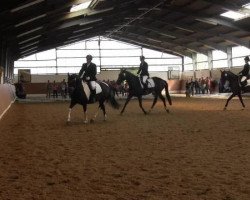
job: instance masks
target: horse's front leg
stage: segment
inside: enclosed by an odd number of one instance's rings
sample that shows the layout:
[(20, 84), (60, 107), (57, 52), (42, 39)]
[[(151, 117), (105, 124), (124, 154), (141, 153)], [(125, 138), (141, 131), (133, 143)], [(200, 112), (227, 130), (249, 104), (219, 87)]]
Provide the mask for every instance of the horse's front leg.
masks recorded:
[(147, 113), (144, 109), (142, 105), (142, 96), (138, 96), (139, 105), (142, 110), (146, 116)]
[(76, 104), (76, 103), (71, 101), (71, 103), (69, 109), (67, 121), (68, 122), (72, 121), (71, 120), (71, 113), (72, 109)]
[(241, 93), (238, 93), (238, 96), (243, 107), (243, 111), (245, 107), (245, 105), (243, 101)]
[(227, 100), (227, 101), (223, 110), (226, 110), (229, 102), (236, 94), (234, 92)]
[(87, 104), (83, 104), (84, 118), (84, 123), (87, 123), (88, 122), (87, 109)]
[(127, 98), (123, 108), (121, 112), (119, 113), (122, 115), (127, 105), (131, 99), (133, 95), (131, 94), (129, 94)]

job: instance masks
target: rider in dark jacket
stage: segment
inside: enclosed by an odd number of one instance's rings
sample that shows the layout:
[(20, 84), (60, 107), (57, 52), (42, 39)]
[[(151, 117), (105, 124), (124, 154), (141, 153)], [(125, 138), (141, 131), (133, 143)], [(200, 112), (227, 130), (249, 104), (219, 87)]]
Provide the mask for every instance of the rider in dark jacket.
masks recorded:
[(248, 63), (250, 60), (248, 56), (247, 56), (243, 59), (245, 60), (245, 64), (243, 70), (238, 73), (240, 79), (241, 85), (243, 82), (243, 86), (244, 85), (243, 81), (244, 83), (249, 77), (249, 73), (250, 67)]
[(137, 73), (138, 74), (140, 75), (141, 82), (143, 83), (145, 91), (147, 88), (147, 82), (146, 82), (149, 77), (148, 69), (148, 65), (145, 61), (145, 57), (144, 56), (140, 56), (140, 62), (141, 60), (140, 66)]
[(91, 55), (87, 55), (86, 57), (87, 63), (85, 63), (83, 64), (81, 69), (79, 73), (79, 76), (85, 81), (88, 83), (91, 93), (89, 101), (90, 103), (94, 103), (95, 102), (96, 86), (96, 82), (94, 81), (98, 80), (96, 78), (97, 71), (97, 68), (95, 64), (90, 61), (92, 61), (92, 57)]

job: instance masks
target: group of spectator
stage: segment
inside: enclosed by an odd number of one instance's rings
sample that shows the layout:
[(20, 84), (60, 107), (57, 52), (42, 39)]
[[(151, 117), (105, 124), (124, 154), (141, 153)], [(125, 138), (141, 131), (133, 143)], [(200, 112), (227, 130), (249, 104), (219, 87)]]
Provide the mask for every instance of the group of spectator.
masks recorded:
[(186, 81), (186, 95), (188, 96), (196, 94), (211, 94), (213, 91), (216, 85), (216, 81), (212, 80), (211, 77), (205, 77), (207, 78), (202, 77), (200, 78), (196, 78), (194, 81), (192, 77), (191, 79)]
[(68, 93), (68, 89), (67, 84), (64, 78), (63, 81), (59, 83), (56, 83), (54, 80), (52, 84), (48, 79), (46, 90), (47, 91), (46, 94), (46, 98), (51, 98), (51, 96), (54, 98), (58, 98), (59, 93), (60, 94), (62, 98), (66, 98)]
[(111, 81), (108, 79), (107, 81), (105, 80), (102, 81), (106, 83), (109, 85), (116, 90), (115, 91), (115, 92), (118, 97), (120, 96), (118, 95), (127, 96), (128, 90), (128, 83), (126, 82), (120, 84), (122, 85), (118, 85), (115, 80)]

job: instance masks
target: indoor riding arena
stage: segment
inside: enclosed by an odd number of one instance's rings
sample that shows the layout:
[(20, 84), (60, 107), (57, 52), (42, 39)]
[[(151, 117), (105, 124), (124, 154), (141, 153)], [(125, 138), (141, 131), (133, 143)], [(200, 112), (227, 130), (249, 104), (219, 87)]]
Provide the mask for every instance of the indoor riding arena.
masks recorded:
[(250, 200), (250, 194), (250, 60), (250, 0), (217, 1), (213, 0), (132, 0), (128, 1), (116, 0), (56, 0), (14, 0), (0, 2), (1, 27), (0, 37), (0, 200), (178, 200)]

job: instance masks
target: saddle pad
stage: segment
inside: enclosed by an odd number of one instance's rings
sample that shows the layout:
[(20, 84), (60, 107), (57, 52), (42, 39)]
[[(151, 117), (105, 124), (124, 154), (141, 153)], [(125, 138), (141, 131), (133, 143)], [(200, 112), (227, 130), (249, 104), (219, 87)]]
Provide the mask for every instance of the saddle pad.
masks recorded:
[(95, 82), (96, 84), (96, 94), (98, 94), (102, 92), (102, 89), (99, 83)]
[(247, 80), (247, 85), (245, 86), (250, 86), (250, 79)]
[(148, 88), (154, 88), (155, 86), (155, 84), (152, 78), (148, 78), (150, 79), (147, 79), (147, 82)]

